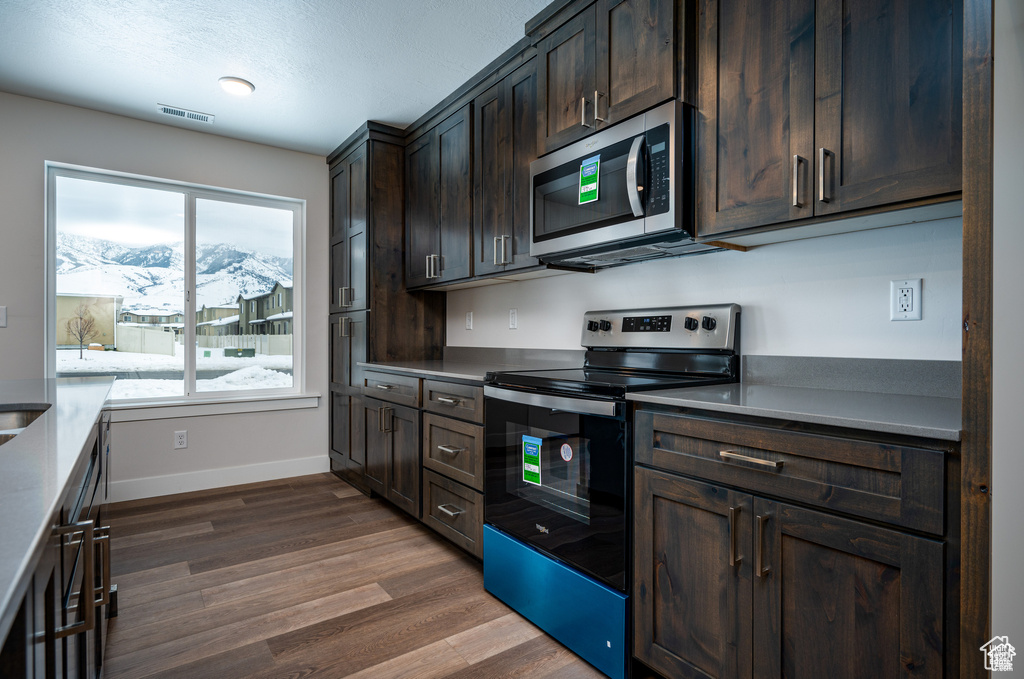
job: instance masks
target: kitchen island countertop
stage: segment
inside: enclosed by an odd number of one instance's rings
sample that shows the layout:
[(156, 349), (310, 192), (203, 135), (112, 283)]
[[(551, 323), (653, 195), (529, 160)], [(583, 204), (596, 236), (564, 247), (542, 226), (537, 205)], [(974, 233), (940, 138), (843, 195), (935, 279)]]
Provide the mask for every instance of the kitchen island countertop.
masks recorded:
[(82, 458), (82, 454), (107, 400), (114, 378), (63, 378), (0, 381), (0, 411), (30, 409), (49, 404), (49, 408), (17, 436), (0, 447), (0, 511), (3, 517), (0, 523), (0, 588), (0, 641), (7, 636), (38, 558), (52, 529), (55, 515), (68, 491), (68, 486)]

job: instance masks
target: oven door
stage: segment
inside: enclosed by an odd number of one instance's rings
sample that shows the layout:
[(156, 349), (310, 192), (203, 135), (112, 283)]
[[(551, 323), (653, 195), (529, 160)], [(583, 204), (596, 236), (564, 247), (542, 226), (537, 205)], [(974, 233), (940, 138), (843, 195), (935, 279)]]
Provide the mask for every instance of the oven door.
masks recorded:
[(623, 402), (573, 398), (485, 387), (485, 522), (620, 591), (626, 591), (627, 553), (626, 512), (631, 464)]

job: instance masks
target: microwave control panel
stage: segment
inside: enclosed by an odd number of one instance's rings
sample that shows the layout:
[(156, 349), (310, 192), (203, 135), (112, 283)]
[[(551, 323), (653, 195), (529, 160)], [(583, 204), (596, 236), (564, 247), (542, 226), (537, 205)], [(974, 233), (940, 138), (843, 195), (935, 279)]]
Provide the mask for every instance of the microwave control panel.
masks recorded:
[(646, 131), (646, 145), (648, 150), (649, 162), (648, 193), (645, 212), (647, 216), (667, 213), (670, 208), (671, 178), (670, 174), (672, 145), (670, 141), (670, 131), (668, 123)]

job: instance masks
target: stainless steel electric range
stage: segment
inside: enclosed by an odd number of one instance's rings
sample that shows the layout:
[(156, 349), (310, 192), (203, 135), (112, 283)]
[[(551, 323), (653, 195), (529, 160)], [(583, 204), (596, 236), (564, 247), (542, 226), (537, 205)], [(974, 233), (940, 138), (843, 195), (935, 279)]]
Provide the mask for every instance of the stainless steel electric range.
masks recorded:
[(738, 304), (586, 312), (581, 343), (587, 350), (581, 368), (488, 373), (485, 382), (485, 430), (484, 575), (486, 588), (610, 677), (627, 677), (630, 652), (628, 643), (632, 482), (631, 416), (626, 396), (633, 392), (735, 382), (739, 374), (739, 308)]

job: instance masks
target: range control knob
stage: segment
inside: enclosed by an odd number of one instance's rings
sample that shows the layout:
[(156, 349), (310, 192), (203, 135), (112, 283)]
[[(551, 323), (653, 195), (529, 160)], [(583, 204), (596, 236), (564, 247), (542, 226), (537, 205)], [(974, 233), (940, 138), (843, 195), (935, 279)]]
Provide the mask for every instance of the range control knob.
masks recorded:
[(590, 320), (587, 324), (587, 330), (591, 332), (595, 332), (599, 329), (599, 325), (597, 321)]
[(703, 316), (701, 326), (702, 324), (703, 329), (710, 331), (715, 329), (717, 325), (717, 321), (713, 317), (707, 316)]
[(608, 320), (601, 320), (599, 323), (599, 329), (606, 332), (611, 330), (612, 326)]
[(700, 325), (699, 321), (695, 318), (691, 317), (686, 317), (684, 321), (684, 326), (686, 330), (691, 331), (696, 331)]

